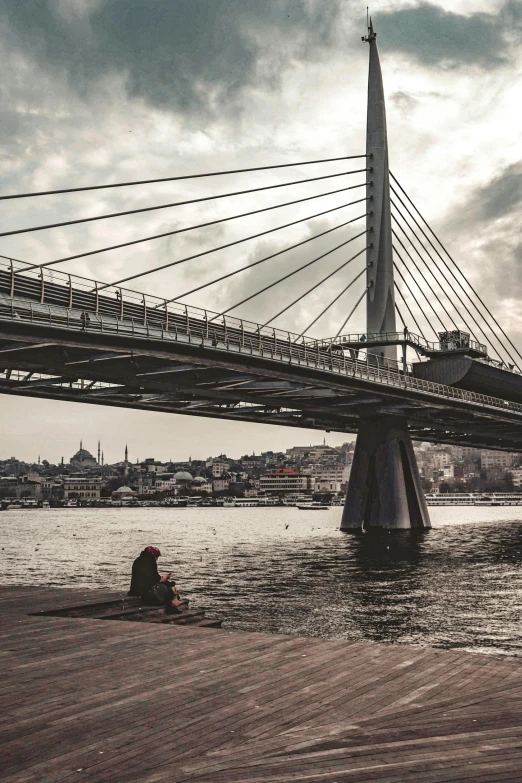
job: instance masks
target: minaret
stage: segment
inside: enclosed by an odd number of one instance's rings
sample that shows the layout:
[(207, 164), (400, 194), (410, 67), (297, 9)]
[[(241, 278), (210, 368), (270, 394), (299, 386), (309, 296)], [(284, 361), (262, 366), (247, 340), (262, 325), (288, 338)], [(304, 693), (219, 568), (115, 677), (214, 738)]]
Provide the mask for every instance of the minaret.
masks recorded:
[(97, 461), (99, 466), (101, 464), (100, 460), (101, 452), (101, 447), (100, 440), (98, 440), (98, 457)]
[[(369, 44), (369, 63), (366, 152), (368, 156), (367, 166), (372, 168), (368, 175), (367, 195), (370, 200), (368, 206), (370, 213), (367, 217), (368, 239), (370, 246), (367, 250), (367, 282), (370, 287), (367, 294), (367, 334), (380, 334), (396, 331), (394, 292), (391, 222), (387, 129), (383, 83), (375, 32), (370, 18), (367, 36), (361, 39)], [(372, 353), (379, 354), (384, 358), (397, 360), (397, 350), (395, 346), (373, 348)]]
[(104, 452), (102, 452), (101, 461), (102, 467), (104, 464)]
[(125, 462), (124, 475), (127, 476), (129, 471), (128, 458), (128, 447), (126, 443), (125, 452)]

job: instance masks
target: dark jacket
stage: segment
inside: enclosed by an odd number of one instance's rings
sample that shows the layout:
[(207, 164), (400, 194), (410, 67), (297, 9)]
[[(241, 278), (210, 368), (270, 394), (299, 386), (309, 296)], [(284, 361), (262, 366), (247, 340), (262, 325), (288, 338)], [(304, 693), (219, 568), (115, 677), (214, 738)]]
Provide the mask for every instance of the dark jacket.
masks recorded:
[(132, 571), (131, 586), (128, 594), (132, 596), (138, 596), (143, 597), (147, 595), (151, 587), (160, 582), (160, 577), (157, 566), (156, 558), (148, 552), (142, 551), (138, 558), (133, 562)]

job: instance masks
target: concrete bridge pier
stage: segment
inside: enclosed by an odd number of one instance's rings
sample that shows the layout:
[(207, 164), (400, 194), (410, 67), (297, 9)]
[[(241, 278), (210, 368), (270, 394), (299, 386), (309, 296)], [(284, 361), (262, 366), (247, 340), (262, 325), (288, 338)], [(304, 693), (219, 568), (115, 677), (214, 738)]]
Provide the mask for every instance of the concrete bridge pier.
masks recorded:
[(341, 526), (341, 531), (352, 532), (382, 529), (389, 530), (423, 530), (431, 527), (428, 511), (421, 485), (419, 473), (406, 420), (396, 416), (381, 416), (362, 420), (359, 428)]

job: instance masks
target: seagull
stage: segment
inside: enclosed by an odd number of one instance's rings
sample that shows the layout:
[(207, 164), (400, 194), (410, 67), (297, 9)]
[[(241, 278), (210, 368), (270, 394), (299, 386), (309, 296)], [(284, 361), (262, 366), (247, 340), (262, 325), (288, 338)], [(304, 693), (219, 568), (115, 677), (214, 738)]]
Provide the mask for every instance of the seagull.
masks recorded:
[(290, 524), (285, 524), (285, 529), (288, 529), (289, 525)]

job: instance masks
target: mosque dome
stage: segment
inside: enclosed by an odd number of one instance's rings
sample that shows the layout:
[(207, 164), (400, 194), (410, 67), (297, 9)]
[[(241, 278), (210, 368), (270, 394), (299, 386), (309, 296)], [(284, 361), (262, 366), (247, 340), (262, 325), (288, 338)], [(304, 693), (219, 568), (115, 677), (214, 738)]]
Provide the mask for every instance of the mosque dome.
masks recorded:
[(116, 490), (113, 494), (128, 494), (130, 493), (135, 494), (133, 490), (128, 486), (122, 486)]
[(199, 483), (200, 484), (207, 483), (207, 479), (203, 477), (199, 476), (198, 476), (193, 479), (194, 484), (195, 483)]
[(192, 482), (193, 478), (191, 474), (186, 471), (179, 471), (174, 474), (173, 478), (178, 482)]
[(96, 460), (91, 453), (87, 450), (81, 447), (70, 460), (71, 463), (77, 463), (81, 464), (84, 463), (88, 463), (97, 464)]

